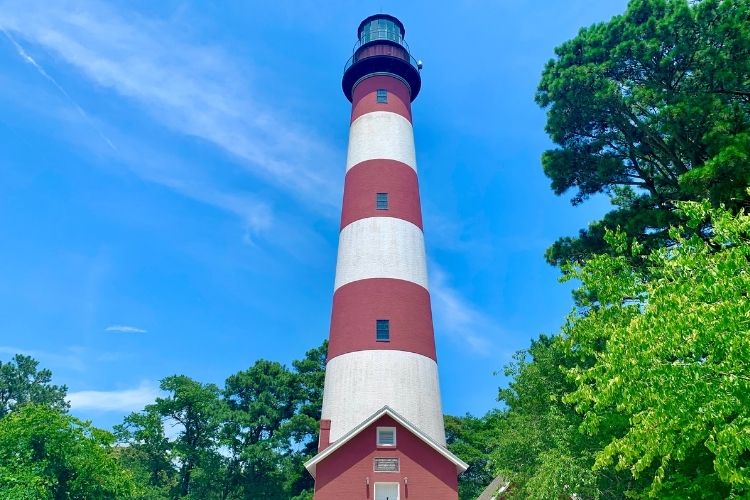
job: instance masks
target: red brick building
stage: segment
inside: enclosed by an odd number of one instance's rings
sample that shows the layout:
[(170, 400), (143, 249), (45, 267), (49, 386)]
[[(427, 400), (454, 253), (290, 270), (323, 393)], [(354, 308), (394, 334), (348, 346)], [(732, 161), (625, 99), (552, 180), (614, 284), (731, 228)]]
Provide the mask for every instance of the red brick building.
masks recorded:
[(364, 499), (390, 500), (403, 499), (420, 500), (449, 499), (457, 497), (457, 476), (468, 467), (444, 447), (435, 442), (387, 406), (380, 410), (333, 444), (327, 444), (322, 432), (319, 454), (305, 465), (316, 479), (315, 490), (315, 500)]

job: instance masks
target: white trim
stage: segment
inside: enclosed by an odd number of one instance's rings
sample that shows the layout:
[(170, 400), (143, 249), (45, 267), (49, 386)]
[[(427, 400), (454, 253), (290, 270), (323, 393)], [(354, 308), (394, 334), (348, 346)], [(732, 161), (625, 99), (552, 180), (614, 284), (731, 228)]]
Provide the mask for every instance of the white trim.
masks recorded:
[[(391, 447), (395, 448), (397, 444), (396, 438), (396, 427), (378, 426), (376, 429), (376, 447)], [(391, 430), (393, 437), (393, 442), (390, 444), (382, 443), (380, 439), (381, 431), (387, 432)]]
[(389, 407), (384, 406), (340, 439), (332, 444), (312, 458), (304, 464), (310, 474), (315, 477), (317, 464), (340, 448), (360, 433), (376, 420), (385, 415), (389, 416), (425, 443), (451, 462), (456, 466), (457, 474), (461, 473), (468, 469), (469, 465), (457, 457), (446, 448), (437, 443), (424, 433)]
[(350, 126), (350, 130), (346, 169), (347, 171), (356, 165), (364, 161), (376, 159), (389, 159), (399, 161), (416, 170), (416, 157), (412, 125), (407, 119), (398, 113), (387, 111), (373, 111), (364, 114), (357, 118)]

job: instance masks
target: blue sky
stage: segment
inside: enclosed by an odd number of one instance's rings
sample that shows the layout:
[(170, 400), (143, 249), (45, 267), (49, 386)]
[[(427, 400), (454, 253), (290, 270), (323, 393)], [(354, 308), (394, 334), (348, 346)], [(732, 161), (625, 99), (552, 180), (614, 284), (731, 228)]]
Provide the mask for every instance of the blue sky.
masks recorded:
[(106, 428), (156, 397), (160, 378), (178, 373), (216, 384), (262, 357), (290, 364), (328, 335), (350, 104), (340, 90), (341, 69), (351, 53), (359, 20), (378, 11), (394, 14), (404, 22), (413, 54), (424, 61), (423, 87), (413, 109), (444, 410), (451, 414), (481, 414), (494, 407), (497, 389), (505, 380), (493, 374), (540, 332), (555, 332), (572, 306), (569, 287), (557, 284), (558, 271), (544, 262), (543, 252), (557, 237), (574, 233), (607, 210), (607, 200), (596, 199), (576, 208), (552, 193), (540, 167), (540, 154), (551, 145), (544, 132), (544, 113), (532, 101), (541, 70), (557, 46), (583, 27), (624, 11), (625, 0), (544, 0), (436, 2), (263, 2), (135, 1), (121, 2), (0, 0), (0, 353), (0, 360), (20, 351), (34, 356), (69, 388), (74, 413)]

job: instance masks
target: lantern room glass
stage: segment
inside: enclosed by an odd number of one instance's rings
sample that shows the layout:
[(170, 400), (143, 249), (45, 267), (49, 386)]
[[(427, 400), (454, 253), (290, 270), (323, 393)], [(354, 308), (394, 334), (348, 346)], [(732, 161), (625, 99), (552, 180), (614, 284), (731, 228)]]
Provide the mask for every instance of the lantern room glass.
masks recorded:
[(400, 44), (403, 43), (403, 35), (399, 26), (394, 22), (388, 19), (379, 18), (381, 19), (374, 19), (364, 24), (360, 33), (360, 43), (362, 44), (376, 40), (390, 40)]

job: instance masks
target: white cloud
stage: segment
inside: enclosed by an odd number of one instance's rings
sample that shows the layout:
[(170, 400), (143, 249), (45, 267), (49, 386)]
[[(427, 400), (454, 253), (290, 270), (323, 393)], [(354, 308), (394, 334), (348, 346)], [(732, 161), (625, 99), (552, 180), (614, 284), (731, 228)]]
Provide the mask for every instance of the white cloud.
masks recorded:
[(131, 389), (104, 391), (95, 391), (95, 390), (71, 392), (68, 393), (68, 399), (72, 410), (84, 410), (107, 411), (129, 412), (142, 410), (148, 404), (153, 402), (155, 398), (161, 395), (158, 385), (152, 382), (144, 381), (138, 387)]
[(136, 138), (133, 131), (118, 133), (112, 126), (90, 117), (36, 59), (30, 49), (44, 52), (73, 69), (94, 85), (127, 99), (154, 121), (179, 134), (196, 137), (211, 144), (226, 154), (247, 173), (271, 183), (279, 189), (331, 214), (339, 199), (337, 169), (339, 152), (333, 150), (311, 130), (300, 125), (295, 117), (285, 115), (272, 95), (264, 94), (250, 84), (253, 68), (221, 48), (192, 40), (174, 25), (129, 11), (118, 12), (110, 5), (82, 0), (54, 2), (27, 0), (0, 0), (0, 29), (6, 33), (22, 60), (36, 68), (100, 134), (115, 151), (109, 152), (145, 180), (161, 184), (184, 195), (240, 216), (248, 230), (246, 239), (271, 226), (272, 216), (269, 205), (248, 193), (220, 186), (212, 169), (188, 159), (168, 156), (160, 145), (147, 146), (148, 138)]
[(64, 97), (79, 113), (85, 120), (91, 124), (98, 134), (107, 144), (112, 150), (117, 151), (117, 149), (108, 137), (105, 136), (86, 112), (52, 76), (19, 44), (11, 34), (0, 27), (0, 30), (12, 44), (21, 58), (36, 69), (38, 73), (52, 84)]
[(135, 327), (126, 325), (112, 325), (105, 328), (105, 331), (109, 332), (132, 333), (146, 333), (147, 330), (140, 328)]
[(30, 350), (14, 346), (0, 346), (0, 353), (10, 355), (19, 354), (31, 357), (40, 362), (40, 369), (52, 367), (63, 367), (77, 371), (85, 371), (86, 367), (84, 360), (88, 358), (87, 354), (83, 348), (77, 347), (69, 347), (58, 352), (53, 352), (37, 350)]
[(479, 353), (487, 353), (491, 345), (489, 338), (499, 333), (499, 327), (494, 321), (460, 296), (458, 292), (449, 286), (447, 274), (435, 263), (431, 263), (430, 270), (430, 293), (432, 300), (437, 333), (445, 333), (455, 341), (463, 344), (473, 351)]

